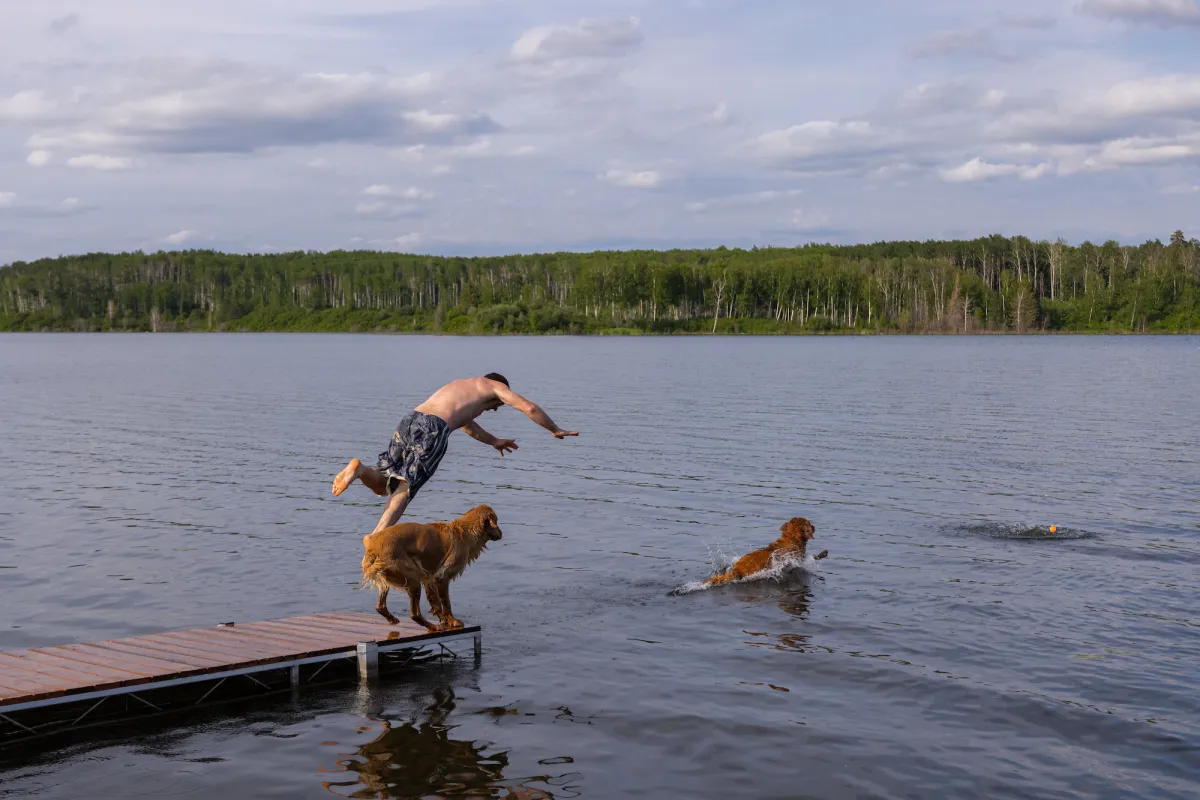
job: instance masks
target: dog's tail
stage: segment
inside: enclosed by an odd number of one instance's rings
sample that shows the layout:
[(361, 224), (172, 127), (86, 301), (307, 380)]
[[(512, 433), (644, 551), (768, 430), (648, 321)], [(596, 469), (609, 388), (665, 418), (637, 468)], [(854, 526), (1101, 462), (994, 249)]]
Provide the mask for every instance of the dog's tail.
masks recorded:
[(358, 589), (364, 589), (370, 586), (382, 590), (390, 587), (383, 573), (384, 565), (374, 554), (369, 552), (364, 555), (362, 562), (362, 578)]

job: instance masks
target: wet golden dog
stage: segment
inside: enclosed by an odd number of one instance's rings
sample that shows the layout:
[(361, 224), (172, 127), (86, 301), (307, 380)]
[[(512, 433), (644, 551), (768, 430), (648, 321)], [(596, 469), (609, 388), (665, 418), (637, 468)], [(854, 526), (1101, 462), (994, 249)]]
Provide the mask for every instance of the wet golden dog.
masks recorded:
[[(708, 585), (721, 585), (748, 577), (771, 566), (775, 554), (801, 558), (805, 556), (808, 541), (814, 538), (814, 527), (806, 518), (795, 517), (781, 526), (781, 535), (776, 541), (765, 547), (741, 557), (726, 571), (703, 582)], [(815, 559), (824, 559), (828, 554), (827, 550), (817, 555)]]
[[(486, 504), (474, 508), (454, 521), (425, 524), (408, 522), (396, 524), (363, 538), (365, 553), (362, 561), (363, 585), (372, 585), (380, 590), (376, 610), (392, 624), (400, 622), (388, 609), (386, 603), (389, 590), (393, 588), (407, 592), (410, 600), (410, 619), (430, 630), (449, 630), (462, 628), (463, 624), (452, 613), (449, 595), (449, 583), (460, 575), (485, 550), (488, 542), (502, 539), (496, 513)], [(439, 618), (441, 624), (435, 627), (421, 615), (420, 602), (422, 587), (427, 592), (432, 612)]]

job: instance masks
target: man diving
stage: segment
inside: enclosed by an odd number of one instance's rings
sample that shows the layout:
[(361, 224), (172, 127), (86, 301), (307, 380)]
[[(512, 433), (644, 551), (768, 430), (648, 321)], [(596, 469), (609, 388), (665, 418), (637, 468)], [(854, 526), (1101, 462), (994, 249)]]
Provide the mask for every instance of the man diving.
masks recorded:
[(559, 428), (538, 405), (510, 390), (507, 379), (494, 372), (485, 376), (455, 380), (441, 388), (401, 420), (386, 450), (378, 456), (376, 468), (364, 465), (354, 457), (334, 479), (332, 493), (339, 496), (356, 478), (377, 495), (390, 498), (373, 533), (395, 524), (415, 495), (434, 473), (445, 453), (450, 433), (460, 428), (474, 439), (494, 447), (501, 455), (518, 449), (515, 440), (496, 438), (473, 420), (485, 411), (495, 411), (503, 405), (512, 406), (559, 439), (579, 434)]

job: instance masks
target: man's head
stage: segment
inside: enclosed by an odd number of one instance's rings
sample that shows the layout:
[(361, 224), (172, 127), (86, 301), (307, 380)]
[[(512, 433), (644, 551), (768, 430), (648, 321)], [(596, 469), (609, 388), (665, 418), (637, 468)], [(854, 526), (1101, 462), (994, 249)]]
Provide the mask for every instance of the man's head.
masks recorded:
[[(510, 382), (502, 375), (498, 373), (493, 372), (483, 376), (487, 379), (501, 383), (508, 387)], [(499, 398), (495, 398), (484, 406), (487, 411), (494, 411), (500, 408), (504, 404)]]

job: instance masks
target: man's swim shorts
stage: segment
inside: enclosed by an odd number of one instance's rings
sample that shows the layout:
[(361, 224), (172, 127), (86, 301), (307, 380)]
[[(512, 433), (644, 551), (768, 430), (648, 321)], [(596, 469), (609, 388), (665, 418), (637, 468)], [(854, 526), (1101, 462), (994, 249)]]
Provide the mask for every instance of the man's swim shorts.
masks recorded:
[(446, 450), (450, 433), (448, 424), (439, 416), (413, 411), (402, 419), (392, 437), (387, 450), (378, 456), (377, 468), (387, 476), (387, 492), (389, 496), (398, 489), (402, 481), (408, 484), (409, 498), (413, 497), (435, 472)]

